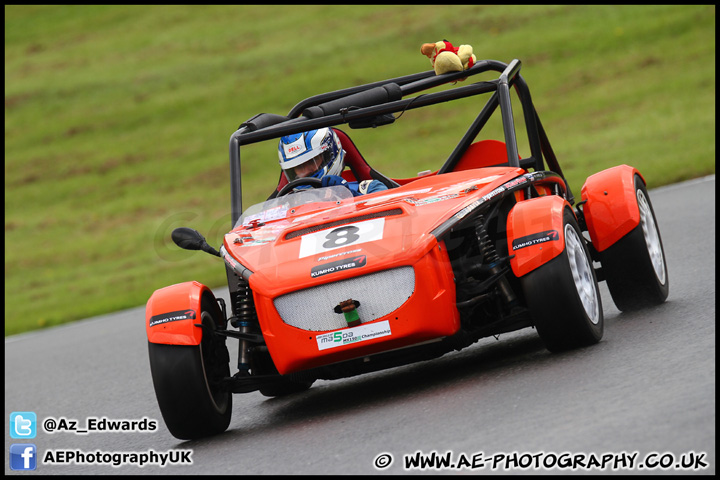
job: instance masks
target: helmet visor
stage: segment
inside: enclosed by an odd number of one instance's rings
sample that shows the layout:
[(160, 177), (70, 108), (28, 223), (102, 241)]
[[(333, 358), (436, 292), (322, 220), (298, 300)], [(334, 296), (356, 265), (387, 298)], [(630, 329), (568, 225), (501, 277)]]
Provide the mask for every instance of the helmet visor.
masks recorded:
[(302, 178), (314, 176), (319, 172), (329, 163), (332, 158), (332, 152), (328, 149), (311, 159), (299, 165), (284, 170), (288, 181), (292, 181), (298, 178)]

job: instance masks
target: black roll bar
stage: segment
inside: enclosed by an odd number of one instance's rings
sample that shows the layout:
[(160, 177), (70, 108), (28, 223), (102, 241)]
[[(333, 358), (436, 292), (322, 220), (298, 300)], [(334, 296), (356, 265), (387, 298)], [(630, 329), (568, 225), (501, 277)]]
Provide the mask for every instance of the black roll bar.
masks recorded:
[[(308, 98), (295, 105), (286, 116), (270, 114), (260, 114), (245, 122), (231, 135), (229, 148), (230, 160), (232, 226), (236, 224), (242, 213), (242, 198), (240, 146), (250, 144), (318, 128), (329, 127), (382, 116), (480, 94), (493, 92), (492, 96), (438, 173), (442, 173), (451, 170), (498, 106), (500, 106), (509, 165), (520, 167), (509, 89), (512, 85), (517, 91), (523, 110), (531, 151), (531, 158), (522, 160), (522, 164), (531, 166), (537, 170), (543, 169), (543, 152), (552, 168), (562, 175), (531, 100), (528, 87), (520, 74), (521, 62), (516, 59), (507, 64), (493, 60), (478, 61), (471, 69), (437, 76), (432, 70), (318, 95)], [(442, 91), (423, 94), (407, 99), (403, 97), (449, 83), (456, 82), (487, 71), (501, 72), (499, 79), (465, 85)]]
[(505, 70), (501, 73), (498, 85), (498, 95), (502, 116), (503, 129), (505, 137), (508, 161), (511, 167), (519, 167), (519, 158), (511, 102), (509, 91), (510, 81), (516, 76), (520, 69), (520, 61), (516, 59), (512, 61)]

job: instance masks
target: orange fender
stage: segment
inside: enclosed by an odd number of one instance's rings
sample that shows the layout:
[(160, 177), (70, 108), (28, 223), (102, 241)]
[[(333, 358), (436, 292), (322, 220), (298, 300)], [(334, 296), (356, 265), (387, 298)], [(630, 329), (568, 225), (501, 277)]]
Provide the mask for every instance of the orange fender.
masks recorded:
[(209, 288), (195, 281), (169, 286), (155, 291), (151, 296), (146, 305), (146, 330), (148, 339), (151, 343), (179, 345), (199, 345), (202, 337), (202, 328), (196, 325), (201, 323), (201, 304), (203, 295), (208, 294), (214, 297)]
[(634, 183), (634, 174), (642, 176), (636, 168), (626, 165), (621, 165), (601, 171), (589, 177), (581, 189), (581, 198), (584, 203), (583, 212), (591, 241), (597, 251), (604, 251), (635, 228), (639, 223), (640, 219)]
[(514, 274), (519, 277), (524, 275), (544, 264), (561, 254), (564, 249), (563, 213), (566, 207), (570, 208), (570, 204), (564, 198), (554, 195), (550, 195), (531, 199), (517, 203), (509, 213), (507, 221), (507, 238), (509, 255), (514, 255), (510, 262)]

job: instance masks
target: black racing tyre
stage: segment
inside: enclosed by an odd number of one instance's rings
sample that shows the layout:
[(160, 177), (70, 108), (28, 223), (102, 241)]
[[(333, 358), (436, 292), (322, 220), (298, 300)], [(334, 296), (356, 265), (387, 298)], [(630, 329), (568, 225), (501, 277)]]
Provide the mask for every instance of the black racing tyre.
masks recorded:
[(634, 182), (638, 207), (640, 215), (640, 223), (630, 232), (614, 244), (600, 253), (600, 259), (608, 288), (615, 304), (619, 310), (627, 312), (663, 303), (667, 299), (669, 291), (669, 280), (663, 245), (656, 219), (645, 184), (639, 175), (635, 175)]
[(202, 301), (202, 312), (198, 320), (202, 322), (203, 333), (200, 346), (155, 344), (149, 342), (149, 353), (151, 373), (158, 403), (164, 420), (171, 434), (179, 439), (188, 440), (214, 435), (225, 431), (229, 425), (232, 412), (232, 393), (226, 389), (219, 388), (218, 383), (222, 378), (230, 376), (229, 356), (224, 337), (212, 334), (214, 328), (219, 328), (224, 321), (217, 305), (211, 298), (206, 296)]
[(521, 282), (527, 303), (539, 335), (548, 349), (553, 352), (557, 352), (594, 344), (600, 341), (604, 332), (604, 318), (598, 284), (592, 265), (590, 254), (572, 211), (566, 207), (563, 217), (565, 248), (561, 254), (521, 278)]
[(252, 357), (254, 374), (261, 375), (269, 375), (278, 374), (278, 381), (273, 383), (263, 385), (259, 390), (262, 395), (269, 397), (283, 396), (308, 390), (314, 382), (314, 380), (301, 380), (295, 379), (292, 375), (288, 376), (280, 376), (266, 347), (264, 346), (254, 347)]

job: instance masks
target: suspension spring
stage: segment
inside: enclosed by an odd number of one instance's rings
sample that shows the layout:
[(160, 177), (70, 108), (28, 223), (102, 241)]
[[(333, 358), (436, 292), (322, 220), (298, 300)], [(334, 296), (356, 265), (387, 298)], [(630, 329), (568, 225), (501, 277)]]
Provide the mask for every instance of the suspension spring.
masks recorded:
[[(243, 277), (238, 277), (237, 290), (235, 297), (235, 314), (230, 323), (235, 327), (239, 329), (240, 333), (251, 333), (258, 330), (258, 320), (252, 291), (247, 281)], [(239, 371), (246, 372), (250, 369), (251, 361), (251, 356), (250, 352), (251, 346), (247, 340), (240, 340), (239, 348), (238, 367)]]
[(257, 315), (252, 292), (247, 281), (242, 278), (238, 278), (238, 288), (235, 301), (235, 316), (232, 323), (234, 327), (238, 327), (246, 326), (251, 327), (257, 324)]
[[(490, 274), (495, 275), (501, 271), (500, 259), (496, 249), (487, 231), (485, 224), (484, 217), (480, 215), (475, 227), (475, 231), (481, 256), (488, 266)], [(516, 303), (517, 299), (507, 279), (503, 277), (498, 280), (498, 286), (501, 294), (507, 304), (512, 305)]]
[(485, 227), (484, 217), (481, 214), (475, 227), (475, 231), (481, 256), (491, 267), (499, 261), (499, 257)]

